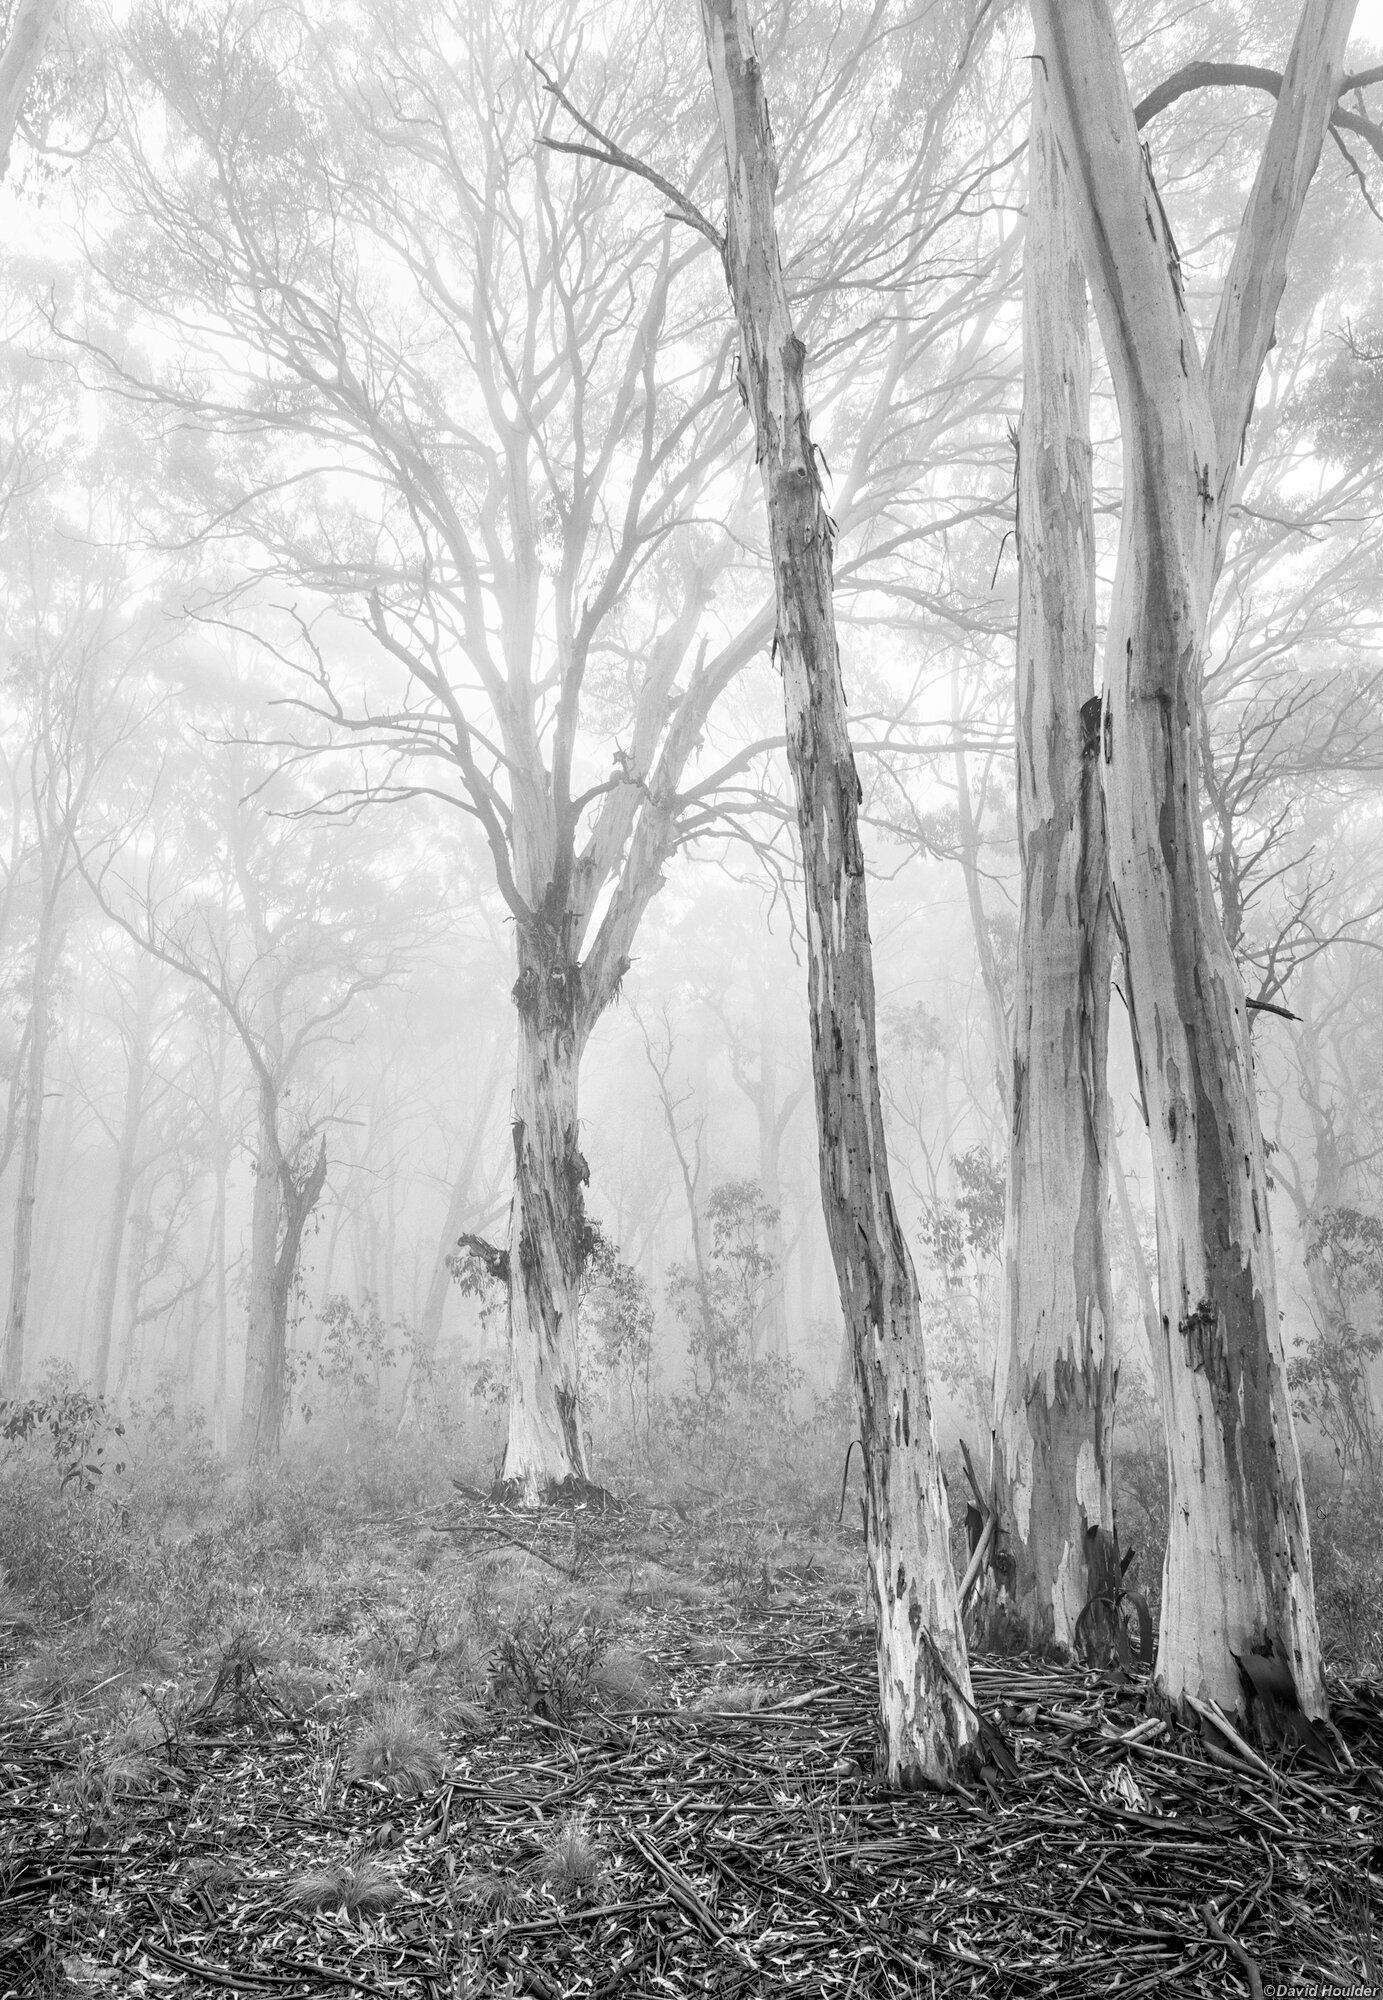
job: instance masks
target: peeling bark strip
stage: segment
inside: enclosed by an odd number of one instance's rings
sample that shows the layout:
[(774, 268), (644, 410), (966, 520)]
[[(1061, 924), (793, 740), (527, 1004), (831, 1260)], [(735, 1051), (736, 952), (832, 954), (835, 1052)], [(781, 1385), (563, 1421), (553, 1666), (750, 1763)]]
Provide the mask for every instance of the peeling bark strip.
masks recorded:
[(537, 917), (518, 928), (519, 971), (513, 994), (518, 1016), (518, 1060), (513, 1131), (514, 1179), (508, 1242), (510, 1369), (509, 1431), (500, 1481), (512, 1497), (533, 1506), (566, 1480), (587, 1481), (588, 1471), (578, 1392), (577, 1311), (579, 1280), (590, 1246), (582, 1192), (590, 1173), (578, 1145), (577, 1091), (580, 1055), (581, 972), (566, 948), (564, 928)]
[(851, 1342), (864, 1445), (869, 1572), (876, 1617), (881, 1715), (881, 1767), (893, 1784), (946, 1783), (969, 1757), (977, 1726), (949, 1546), (949, 1518), (934, 1440), (916, 1278), (893, 1205), (877, 1080), (874, 991), (858, 808), (861, 793), (848, 734), (833, 611), (831, 540), (803, 393), (804, 348), (791, 323), (773, 214), (776, 160), (745, 0), (701, 0), (707, 49), (730, 189), (724, 264), (739, 327), (741, 376), (755, 424), (776, 589), (776, 654), (784, 680), (789, 762), (795, 786), (806, 883), (809, 992), (823, 1205)]
[(1204, 361), (1183, 305), (1174, 247), (1138, 135), (1107, 0), (1033, 0), (1034, 25), (1120, 410), (1125, 486), (1120, 549), (1108, 632), (1106, 705), (1114, 723), (1106, 778), (1111, 856), (1156, 1178), (1160, 1293), (1159, 1378), (1164, 1383), (1171, 1508), (1156, 1678), (1169, 1698), (1213, 1699), (1232, 1712), (1245, 1705), (1236, 1657), (1276, 1652), (1290, 1669), (1304, 1710), (1326, 1711), (1297, 1442), (1287, 1384), (1244, 990), (1216, 909), (1202, 834), (1196, 695), (1240, 452), (1284, 283), (1288, 252), (1336, 97), (1354, 0), (1306, 0)]
[(1034, 1641), (1074, 1646), (1077, 1622), (1091, 1592), (1087, 1553), (1114, 1524), (1110, 1472), (1113, 1420), (1106, 1064), (1111, 966), (1099, 703), (1092, 695), (1095, 654), (1094, 536), (1087, 294), (1062, 166), (1054, 140), (1041, 64), (1034, 66), (1024, 284), (1025, 385), (1019, 448), (1018, 538), (1020, 567), (1016, 703), (1018, 826), (1022, 870), (1013, 1039), (1013, 1100), (1006, 1214), (1004, 1323), (994, 1416), (995, 1470), (1017, 1602)]

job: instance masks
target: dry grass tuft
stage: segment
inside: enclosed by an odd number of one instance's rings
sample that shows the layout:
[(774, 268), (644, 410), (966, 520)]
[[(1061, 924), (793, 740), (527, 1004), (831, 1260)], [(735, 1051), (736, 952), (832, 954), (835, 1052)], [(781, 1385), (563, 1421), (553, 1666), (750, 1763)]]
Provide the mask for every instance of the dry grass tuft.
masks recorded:
[(575, 1897), (594, 1890), (599, 1883), (605, 1859), (603, 1845), (591, 1831), (585, 1812), (577, 1810), (555, 1828), (532, 1865), (534, 1871), (560, 1898)]
[(362, 1725), (342, 1768), (348, 1782), (379, 1781), (401, 1796), (416, 1797), (430, 1789), (441, 1778), (447, 1764), (441, 1742), (414, 1703), (404, 1694), (382, 1698)]
[(611, 1646), (597, 1662), (591, 1676), (592, 1688), (598, 1698), (610, 1706), (619, 1709), (637, 1709), (651, 1705), (655, 1695), (655, 1679), (649, 1664), (631, 1649)]
[(401, 1899), (401, 1888), (380, 1861), (367, 1857), (354, 1864), (341, 1864), (325, 1869), (305, 1871), (290, 1879), (287, 1888), (288, 1897), (299, 1908), (311, 1911), (342, 1910), (349, 1916), (370, 1915), (391, 1907)]
[(507, 1913), (521, 1900), (522, 1890), (520, 1883), (514, 1877), (491, 1870), (468, 1870), (457, 1875), (448, 1892), (450, 1900), (468, 1910), (477, 1910), (499, 1915)]
[(155, 1758), (140, 1750), (126, 1749), (117, 1752), (103, 1761), (102, 1777), (107, 1798), (144, 1795), (156, 1789), (161, 1767)]

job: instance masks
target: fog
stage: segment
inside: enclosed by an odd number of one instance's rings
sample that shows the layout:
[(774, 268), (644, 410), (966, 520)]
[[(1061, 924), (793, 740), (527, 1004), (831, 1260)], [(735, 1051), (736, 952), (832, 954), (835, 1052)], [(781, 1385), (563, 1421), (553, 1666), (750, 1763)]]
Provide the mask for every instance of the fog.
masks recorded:
[[(362, 45), (343, 16), (148, 9), (68, 22), (50, 46), (3, 195), (4, 870), (0, 901), (3, 1266), (9, 1395), (66, 1382), (206, 1428), (218, 1451), (248, 1450), (247, 1330), (270, 1281), (288, 1289), (279, 1449), (333, 1417), (405, 1431), (431, 1396), (484, 1484), (504, 1453), (506, 1314), (462, 1237), (505, 1243), (514, 1174), (516, 907), (554, 914), (584, 983), (578, 1118), (586, 1204), (607, 1261), (585, 1284), (580, 1363), (594, 1477), (648, 1478), (651, 1422), (696, 1431), (695, 1399), (725, 1371), (728, 1425), (759, 1364), (780, 1371), (776, 1421), (848, 1435), (849, 1352), (819, 1191), (798, 847), (750, 420), (735, 387), (735, 330), (715, 253), (655, 184), (595, 160), (579, 113), (708, 217), (722, 209), (694, 14), (538, 6), (374, 10)], [(940, 96), (861, 23), (792, 9), (772, 31), (778, 213), (835, 541), (836, 617), (863, 798), (884, 1106), (896, 1199), (918, 1275), (941, 1436), (985, 1441), (999, 1335), (1018, 874), (1013, 766), (1015, 429), (1020, 411), (1028, 19), (1002, 10), (971, 50), (963, 10), (933, 9)], [(1326, 1455), (1375, 1464), (1378, 1434), (1380, 567), (1380, 252), (1369, 130), (1323, 153), (1261, 382), (1203, 681), (1203, 830), (1223, 922), (1250, 1000), (1284, 1322), (1306, 1434)], [(1271, 101), (1216, 90), (1174, 102), (1148, 136), (1193, 317), (1205, 332)], [(1112, 1212), (1120, 1413), (1144, 1421), (1151, 1392), (1152, 1173), (1116, 973), (1110, 1065), (1117, 1184)], [(1283, 44), (1290, 8), (1141, 10), (1126, 52), (1133, 95), (1193, 57), (1253, 61)], [(1097, 339), (1094, 408), (1099, 621), (1106, 617), (1121, 515), (1118, 416)], [(694, 1293), (725, 1290), (727, 1355), (708, 1354)], [(641, 1334), (622, 1321), (615, 1274), (636, 1273)], [(1371, 26), (1361, 9), (1349, 62), (1366, 67)]]

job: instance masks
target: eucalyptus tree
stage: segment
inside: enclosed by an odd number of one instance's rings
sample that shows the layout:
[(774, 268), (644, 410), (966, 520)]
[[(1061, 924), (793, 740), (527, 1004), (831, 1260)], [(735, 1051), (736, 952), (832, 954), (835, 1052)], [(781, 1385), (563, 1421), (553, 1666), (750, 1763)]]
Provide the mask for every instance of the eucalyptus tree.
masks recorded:
[(1168, 1441), (1170, 1522), (1157, 1674), (1172, 1700), (1211, 1698), (1236, 1711), (1244, 1705), (1238, 1657), (1276, 1652), (1310, 1715), (1325, 1710), (1306, 1518), (1279, 1316), (1265, 1165), (1243, 984), (1217, 912), (1202, 832), (1198, 683), (1244, 441), (1302, 207), (1338, 95), (1354, 0), (1309, 0), (1302, 13), (1204, 356), (1188, 311), (1175, 247), (1137, 126), (1110, 12), (1103, 0), (1033, 1), (1039, 56), (1049, 74), (1053, 119), (1119, 406), (1124, 462), (1122, 533), (1108, 633), (1102, 734), (1112, 885), (1128, 983), (1129, 1010), (1155, 1165), (1161, 1299), (1157, 1367)]
[(1095, 538), (1087, 292), (1062, 159), (1052, 130), (1047, 79), (1039, 62), (1033, 76), (1023, 310), (1025, 378), (1018, 456), (1017, 530), (1019, 569), (1016, 697), (1020, 911), (1013, 1018), (1003, 1320), (994, 1385), (994, 1477), (1017, 1601), (1035, 1641), (1072, 1647), (1085, 1604), (1105, 1587), (1112, 1526), (1113, 1320), (1108, 1242), (1109, 1111), (1106, 1078), (1112, 945), (1108, 903), (1099, 698), (1095, 693)]
[(289, 1320), (304, 1232), (325, 1186), (329, 1163), (327, 1131), (341, 1112), (340, 1091), (323, 1072), (327, 1058), (357, 1033), (362, 998), (394, 980), (420, 928), (375, 841), (297, 815), (306, 802), (300, 787), (237, 737), (228, 736), (208, 762), (180, 768), (171, 758), (143, 814), (129, 816), (86, 856), (85, 871), (104, 909), (152, 958), (210, 996), (249, 1066), (256, 1105), (255, 1163), (248, 1276), (247, 1346), (238, 1445), (251, 1457), (277, 1452), (288, 1412)]
[[(104, 293), (134, 328), (129, 340), (87, 329), (108, 383), (149, 404), (170, 428), (169, 480), (259, 579), (283, 582), (291, 602), (261, 632), (310, 677), (304, 704), (331, 740), (353, 736), (373, 757), (361, 788), (378, 801), (430, 788), (479, 823), (515, 933), (514, 1202), (495, 1268), (508, 1271), (511, 1371), (505, 1481), (528, 1500), (587, 1471), (576, 1375), (575, 1313), (588, 1230), (578, 1088), (581, 1055), (621, 982), (641, 920), (679, 843), (714, 831), (763, 743), (712, 740), (710, 717), (727, 685), (771, 640), (774, 613), (742, 542), (749, 519), (729, 334), (704, 233), (660, 214), (586, 130), (552, 123), (565, 101), (693, 184), (710, 161), (692, 47), (639, 10), (607, 12), (598, 50), (574, 0), (374, 8), (367, 51), (348, 12), (302, 6), (204, 9), (153, 0), (123, 33), (120, 134), (98, 163), (107, 204), (89, 234)], [(794, 46), (803, 311), (824, 358), (818, 393), (841, 441), (834, 516), (861, 576), (918, 532), (889, 518), (921, 450), (946, 434), (995, 314), (995, 253), (952, 267), (949, 231), (991, 169), (989, 141), (956, 154), (951, 87), (918, 113), (897, 187), (872, 187), (877, 146), (859, 147), (860, 46), (879, 71), (889, 40), (871, 18), (841, 34), (826, 70)], [(887, 267), (893, 285), (931, 293), (927, 321), (896, 313), (865, 272)], [(822, 250), (820, 215), (840, 200), (854, 203), (859, 229)]]
[(774, 213), (778, 171), (762, 76), (745, 0), (702, 0), (703, 21), (729, 196), (722, 255), (740, 337), (740, 378), (752, 413), (774, 573), (777, 620), (775, 648), (783, 673), (788, 745), (805, 876), (809, 998), (822, 1198), (851, 1344), (863, 1442), (869, 1575), (876, 1622), (883, 1770), (893, 1783), (946, 1782), (966, 1759), (977, 1729), (929, 1394), (917, 1280), (893, 1203), (878, 1081), (874, 987), (859, 809), (861, 791), (848, 729), (833, 602), (832, 525), (825, 506), (804, 388), (805, 349), (789, 303)]
[(113, 525), (100, 493), (61, 485), (51, 468), (47, 480), (12, 502), (5, 515), (0, 547), (10, 580), (0, 615), (13, 665), (4, 688), (4, 729), (17, 835), (4, 896), (11, 916), (25, 916), (21, 949), (24, 1023), (11, 1082), (9, 1128), (16, 1161), (12, 1254), (1, 1382), (13, 1394), (25, 1366), (39, 1165), (56, 980), (76, 896), (81, 844), (106, 803), (112, 763), (154, 705), (143, 678), (160, 633), (158, 606), (118, 543), (106, 541)]
[(9, 14), (4, 44), (0, 49), (0, 180), (8, 170), (12, 144), (58, 11), (57, 0), (16, 0)]

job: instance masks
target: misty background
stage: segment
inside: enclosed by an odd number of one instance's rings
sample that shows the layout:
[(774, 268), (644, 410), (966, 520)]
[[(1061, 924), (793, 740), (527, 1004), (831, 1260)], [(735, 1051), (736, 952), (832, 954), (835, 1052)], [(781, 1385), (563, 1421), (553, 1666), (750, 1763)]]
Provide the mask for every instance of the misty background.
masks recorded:
[[(498, 1469), (506, 1370), (503, 1310), (457, 1238), (504, 1239), (511, 1165), (513, 927), (466, 774), (502, 802), (532, 780), (495, 718), (522, 697), (538, 769), (568, 724), (558, 660), (588, 639), (571, 751), (579, 842), (668, 731), (687, 729), (673, 844), (581, 1065), (588, 1210), (605, 1237), (583, 1304), (583, 1386), (595, 1477), (638, 1478), (670, 1447), (714, 1477), (773, 1383), (775, 1421), (844, 1438), (850, 1378), (817, 1181), (796, 855), (750, 424), (734, 388), (733, 329), (715, 256), (643, 183), (541, 147), (560, 126), (537, 63), (624, 144), (718, 213), (716, 153), (696, 9), (447, 1), (421, 8), (219, 7), (159, 3), (59, 36), (0, 200), (0, 1280), (13, 1322), (22, 1218), (31, 1219), (20, 1373), (8, 1392), (68, 1380), (236, 1445), (266, 1089), (296, 1172), (324, 1160), (291, 1284), (291, 1437), (339, 1424), (447, 1433), (489, 1479)], [(918, 1269), (942, 1436), (987, 1432), (1001, 1280), (1008, 1045), (1017, 895), (1011, 738), (1016, 581), (1013, 517), (1029, 21), (1010, 8), (965, 64), (966, 11), (937, 3), (911, 22), (955, 85), (940, 92), (865, 9), (793, 7), (764, 29), (782, 168), (777, 205), (833, 512), (845, 680), (863, 780), (884, 1091), (896, 1192)], [(1327, 1463), (1378, 1473), (1383, 1299), (1383, 592), (1379, 498), (1383, 453), (1383, 172), (1364, 141), (1324, 151), (1259, 398), (1205, 684), (1206, 836), (1226, 928), (1248, 983), (1298, 1414)], [(1183, 99), (1149, 129), (1190, 300), (1213, 301), (1271, 102), (1220, 92)], [(1152, 1183), (1128, 1038), (1116, 1000), (1111, 1053), (1120, 1423), (1151, 1439)], [(1125, 43), (1135, 93), (1194, 57), (1276, 62), (1292, 7), (1139, 7)], [(1108, 378), (1096, 353), (1102, 589), (1118, 536), (1118, 440)], [(1360, 8), (1351, 62), (1382, 40), (1376, 9)], [(710, 663), (719, 681), (701, 716), (687, 707)]]

